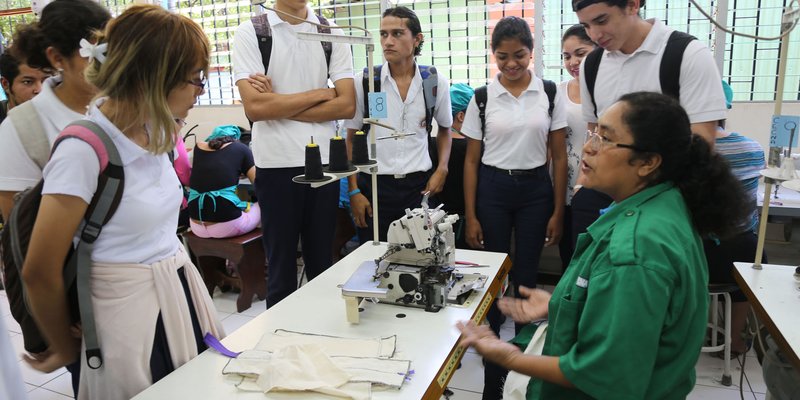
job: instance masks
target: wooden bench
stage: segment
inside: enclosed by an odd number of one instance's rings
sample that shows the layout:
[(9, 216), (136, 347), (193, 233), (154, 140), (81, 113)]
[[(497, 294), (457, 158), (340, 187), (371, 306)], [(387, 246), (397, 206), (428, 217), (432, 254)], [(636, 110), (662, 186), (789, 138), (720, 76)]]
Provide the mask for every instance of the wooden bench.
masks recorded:
[[(262, 233), (260, 227), (242, 236), (221, 239), (209, 238), (201, 238), (190, 232), (184, 233), (190, 252), (197, 257), (197, 262), (207, 288), (212, 296), (215, 287), (227, 284), (239, 287), (240, 293), (237, 299), (237, 313), (249, 309), (255, 294), (259, 300), (264, 300), (266, 296), (266, 255), (261, 241)], [(225, 259), (235, 264), (238, 278), (225, 275)]]

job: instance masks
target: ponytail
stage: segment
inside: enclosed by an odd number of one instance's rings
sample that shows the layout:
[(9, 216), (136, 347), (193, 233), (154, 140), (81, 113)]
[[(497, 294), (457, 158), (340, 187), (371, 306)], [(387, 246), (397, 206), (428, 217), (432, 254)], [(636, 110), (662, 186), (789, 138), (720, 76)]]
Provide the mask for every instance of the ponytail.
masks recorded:
[(683, 171), (683, 175), (674, 181), (681, 192), (690, 211), (693, 224), (702, 236), (712, 235), (719, 238), (725, 238), (737, 234), (741, 229), (742, 223), (749, 215), (751, 204), (747, 199), (741, 183), (732, 173), (728, 162), (718, 153), (712, 150), (706, 140), (697, 134), (693, 134), (689, 148), (689, 163)]

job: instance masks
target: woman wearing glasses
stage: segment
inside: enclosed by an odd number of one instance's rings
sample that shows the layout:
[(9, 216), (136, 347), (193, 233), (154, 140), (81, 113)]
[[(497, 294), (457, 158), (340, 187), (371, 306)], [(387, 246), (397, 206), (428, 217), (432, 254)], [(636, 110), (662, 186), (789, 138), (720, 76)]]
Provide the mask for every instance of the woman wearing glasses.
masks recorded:
[(88, 367), (81, 340), (71, 337), (65, 290), (61, 276), (63, 263), (98, 185), (99, 163), (93, 147), (81, 140), (65, 139), (56, 149), (44, 170), (43, 196), (24, 267), (23, 277), (33, 314), (50, 345), (46, 356), (25, 359), (36, 369), (47, 373), (80, 358), (81, 364), (79, 399), (129, 399), (204, 350), (203, 335), (209, 332), (221, 338), (224, 333), (202, 279), (190, 261), (175, 233), (183, 193), (167, 153), (175, 149), (176, 119), (184, 119), (203, 90), (202, 79), (208, 68), (209, 45), (202, 29), (188, 18), (164, 10), (158, 6), (131, 6), (110, 23), (95, 45), (85, 45), (86, 53), (91, 55), (86, 74), (87, 80), (99, 89), (99, 97), (92, 101), (87, 117), (106, 132), (119, 152), (125, 177), (123, 194), (115, 214), (103, 227), (91, 253), (91, 301), (103, 365)]
[(528, 291), (528, 299), (501, 299), (500, 309), (519, 323), (549, 318), (542, 356), (522, 354), (518, 347), (500, 340), (487, 328), (468, 323), (458, 325), (463, 333), (462, 346), (472, 346), (485, 357), (507, 368), (532, 377), (527, 390), (527, 399), (561, 398), (578, 399), (651, 399), (684, 398), (694, 387), (694, 369), (704, 337), (707, 308), (707, 266), (700, 237), (711, 234), (722, 238), (736, 232), (745, 210), (743, 191), (721, 156), (711, 152), (706, 140), (692, 134), (688, 117), (676, 100), (661, 94), (639, 92), (625, 95), (599, 118), (597, 131), (590, 133), (584, 148), (582, 167), (586, 186), (608, 194), (615, 201), (578, 241), (573, 261), (552, 294), (538, 290)]

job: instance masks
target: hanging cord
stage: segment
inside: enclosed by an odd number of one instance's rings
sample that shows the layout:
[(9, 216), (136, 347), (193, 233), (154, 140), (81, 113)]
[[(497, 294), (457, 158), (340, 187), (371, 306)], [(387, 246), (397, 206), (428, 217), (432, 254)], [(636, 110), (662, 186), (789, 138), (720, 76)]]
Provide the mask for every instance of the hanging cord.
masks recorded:
[[(332, 28), (329, 26), (313, 22), (307, 20), (285, 12), (269, 7), (259, 4), (263, 9), (272, 11), (276, 13), (295, 20), (317, 26), (317, 27)], [(335, 28), (344, 29), (360, 30), (370, 35), (370, 31), (362, 27), (349, 25), (347, 26), (335, 26)], [(792, 1), (798, 1), (794, 0)]]
[[(797, 25), (800, 18), (800, 11), (796, 14), (791, 22), (791, 25), (783, 32), (779, 36), (771, 37), (764, 37), (742, 33), (731, 30), (717, 22), (713, 17), (700, 7), (695, 0), (689, 0), (697, 9), (704, 16), (714, 25), (723, 31), (730, 34), (759, 40), (764, 40), (768, 41), (775, 40), (780, 40), (791, 33)], [(792, 0), (787, 7), (785, 13), (783, 15), (797, 11), (793, 6), (799, 0)]]

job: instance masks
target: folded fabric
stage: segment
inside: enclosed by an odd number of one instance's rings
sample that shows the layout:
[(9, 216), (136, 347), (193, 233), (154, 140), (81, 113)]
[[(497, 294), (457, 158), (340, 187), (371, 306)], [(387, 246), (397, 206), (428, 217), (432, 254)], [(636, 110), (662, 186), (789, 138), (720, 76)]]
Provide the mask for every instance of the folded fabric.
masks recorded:
[[(333, 356), (329, 359), (333, 364), (350, 375), (349, 382), (367, 382), (393, 388), (400, 388), (409, 371), (411, 362), (407, 360), (337, 356)], [(252, 378), (258, 378), (268, 367), (276, 355), (262, 350), (248, 350), (242, 352), (237, 358), (229, 360), (223, 370), (224, 375), (239, 375)]]
[[(330, 392), (313, 391), (315, 400), (336, 399), (342, 399), (340, 398), (359, 400), (368, 400), (371, 398), (372, 388), (370, 383), (364, 382), (356, 382), (352, 383), (349, 382)], [(266, 398), (271, 399), (283, 399), (308, 398), (309, 392), (306, 391), (302, 392), (270, 392), (266, 394)], [(252, 378), (244, 377), (236, 386), (240, 391), (263, 392), (256, 382), (256, 378)]]
[(257, 383), (264, 392), (277, 391), (313, 391), (323, 388), (334, 389), (350, 381), (350, 375), (334, 364), (319, 345), (311, 344), (288, 346), (276, 351), (267, 363), (265, 368), (259, 375)]
[(254, 349), (272, 352), (291, 345), (314, 344), (320, 345), (328, 356), (375, 357), (389, 358), (393, 356), (396, 348), (396, 336), (392, 336), (383, 338), (367, 339), (345, 338), (281, 330), (276, 330), (275, 332), (265, 334)]

